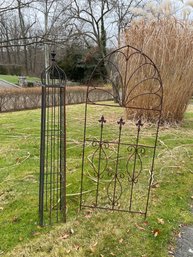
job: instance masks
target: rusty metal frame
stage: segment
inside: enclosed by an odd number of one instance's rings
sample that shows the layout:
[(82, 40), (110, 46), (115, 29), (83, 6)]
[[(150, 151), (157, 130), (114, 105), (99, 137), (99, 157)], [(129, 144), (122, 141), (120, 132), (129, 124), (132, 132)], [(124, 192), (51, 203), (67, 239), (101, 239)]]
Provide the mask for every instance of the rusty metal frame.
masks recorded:
[[(160, 74), (155, 64), (146, 54), (132, 46), (127, 45), (112, 52), (102, 59), (95, 68), (88, 82), (85, 110), (84, 132), (82, 158), (81, 186), (80, 193), (80, 209), (85, 208), (96, 208), (100, 209), (143, 214), (146, 218), (147, 214), (154, 171), (154, 163), (156, 155), (156, 150), (162, 109), (163, 97), (163, 88)], [(88, 135), (87, 130), (87, 125), (89, 117), (88, 108), (89, 105), (125, 108), (137, 113), (135, 117), (136, 121), (136, 139), (135, 143), (126, 142), (122, 142), (122, 132), (126, 124), (122, 117), (113, 125), (117, 127), (117, 140), (111, 141), (105, 138), (104, 128), (109, 121), (104, 117), (103, 113), (100, 114), (96, 126), (98, 126), (98, 138), (92, 138), (92, 135)], [(150, 148), (152, 152), (148, 183), (145, 200), (145, 208), (142, 210), (133, 209), (133, 200), (134, 188), (143, 172), (143, 166), (142, 155)], [(106, 187), (106, 198), (109, 204), (101, 205), (99, 202), (99, 193), (100, 183), (103, 175), (108, 173), (109, 157), (106, 155), (110, 145), (116, 145), (116, 161), (114, 167), (114, 171), (109, 174), (110, 181)], [(139, 144), (139, 139), (143, 126), (146, 121), (144, 117), (144, 113), (154, 113), (156, 118), (154, 119), (155, 125), (155, 131), (154, 142), (150, 145)], [(95, 151), (91, 154), (89, 170), (90, 168), (95, 176), (94, 187), (94, 197), (86, 202), (84, 193), (85, 189), (84, 183), (87, 171), (85, 167), (85, 163), (89, 157), (85, 154), (88, 146), (93, 147)], [(96, 90), (101, 90), (109, 94), (116, 104), (111, 102), (106, 103), (102, 102), (93, 102), (90, 96)], [(111, 83), (114, 92), (110, 93), (102, 89), (98, 89), (93, 83), (97, 73), (103, 82)], [(120, 172), (119, 168), (120, 154), (120, 150), (123, 146), (127, 148), (128, 152), (127, 157), (127, 161), (124, 172)], [(123, 196), (123, 191), (127, 189), (127, 185), (130, 192), (127, 208), (122, 208), (120, 203)], [(140, 60), (138, 66), (128, 75), (128, 71), (136, 57)], [(135, 75), (140, 74), (137, 72), (142, 72), (142, 78), (140, 81), (134, 80), (134, 84), (128, 89), (129, 84)], [(148, 92), (143, 89), (143, 85), (147, 82), (152, 84), (151, 88)], [(124, 61), (124, 76), (120, 70), (119, 59), (122, 58), (122, 65)], [(147, 101), (144, 100), (144, 105), (140, 106), (135, 100), (140, 97), (142, 99), (147, 99)], [(153, 71), (149, 77), (144, 71), (147, 66)], [(133, 95), (137, 87), (141, 89), (139, 95)], [(127, 178), (128, 184), (126, 185), (121, 182), (123, 178)], [(153, 98), (153, 105), (148, 103), (149, 98)], [(103, 169), (101, 168), (102, 156), (103, 154)], [(105, 67), (105, 68), (100, 75), (101, 70), (100, 67)], [(132, 170), (128, 167), (132, 161)], [(139, 170), (135, 169), (138, 161)], [(85, 197), (89, 199), (89, 194)], [(154, 81), (156, 85), (154, 86)]]
[(40, 159), (40, 175), (39, 198), (39, 221), (41, 226), (60, 221), (66, 222), (66, 98), (65, 100), (66, 92), (66, 76), (64, 72), (57, 64), (55, 60), (55, 53), (52, 51), (52, 62), (50, 66), (42, 72), (41, 78), (42, 82), (42, 95), (41, 118), (41, 136)]

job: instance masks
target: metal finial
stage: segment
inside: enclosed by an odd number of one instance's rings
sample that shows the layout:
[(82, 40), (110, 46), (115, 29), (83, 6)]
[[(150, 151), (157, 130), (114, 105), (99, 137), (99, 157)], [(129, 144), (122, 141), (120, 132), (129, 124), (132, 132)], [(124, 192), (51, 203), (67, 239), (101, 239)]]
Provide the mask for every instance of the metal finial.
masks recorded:
[(117, 121), (117, 125), (118, 124), (121, 126), (125, 124), (125, 123), (122, 117), (121, 117), (119, 121)]
[(103, 115), (102, 116), (100, 120), (98, 120), (98, 121), (103, 124), (104, 123), (106, 123), (106, 121)]
[(54, 63), (55, 60), (55, 57), (56, 55), (55, 51), (52, 51), (51, 54), (51, 59)]

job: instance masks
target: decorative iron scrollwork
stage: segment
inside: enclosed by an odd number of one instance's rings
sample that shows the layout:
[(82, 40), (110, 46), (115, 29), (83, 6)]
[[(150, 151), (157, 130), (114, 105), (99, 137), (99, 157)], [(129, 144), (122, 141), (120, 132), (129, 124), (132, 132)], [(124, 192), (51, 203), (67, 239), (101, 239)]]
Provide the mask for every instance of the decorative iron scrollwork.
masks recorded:
[[(162, 80), (159, 71), (154, 63), (148, 56), (132, 46), (127, 45), (112, 52), (102, 59), (95, 68), (88, 82), (86, 98), (84, 135), (83, 152), (81, 180), (80, 208), (87, 207), (136, 213), (144, 214), (146, 217), (150, 197), (151, 183), (153, 176), (153, 169), (160, 121), (162, 108), (163, 94)], [(127, 117), (131, 117), (137, 120), (135, 129), (132, 127), (127, 137), (127, 132), (130, 128), (122, 117), (117, 121), (118, 112), (111, 114), (110, 118), (114, 117), (114, 121), (108, 122), (108, 113), (98, 119), (99, 125), (99, 133), (97, 139), (88, 140), (87, 123), (89, 119), (89, 105), (99, 105), (108, 108), (124, 107), (127, 111)], [(93, 201), (93, 195), (88, 197), (88, 205), (83, 200), (84, 179), (86, 152), (85, 153), (86, 141), (90, 142), (89, 146), (94, 147), (94, 152), (90, 154), (89, 163), (95, 176), (94, 185), (96, 189), (94, 195), (95, 199)], [(149, 145), (141, 144), (141, 138), (145, 134), (140, 131), (147, 129), (144, 123), (152, 113), (154, 114), (155, 128), (155, 136)], [(96, 91), (101, 91), (109, 95), (109, 102), (96, 102), (92, 100), (92, 96)], [(92, 83), (98, 74), (99, 80), (102, 79), (101, 83), (108, 83), (112, 85), (112, 92), (97, 87)], [(116, 139), (107, 140), (109, 137), (110, 126), (117, 128)], [(146, 180), (144, 188), (148, 190), (146, 196), (143, 191), (141, 196), (136, 195), (136, 191), (140, 193), (141, 187), (141, 181)], [(137, 210), (137, 206), (141, 206), (141, 202), (136, 204), (136, 200), (140, 199), (144, 196), (144, 210)], [(144, 160), (147, 154), (146, 149), (151, 149), (152, 155), (148, 157), (152, 162), (147, 164)], [(102, 64), (103, 69), (104, 68), (100, 77), (99, 71)], [(151, 165), (148, 167), (149, 173), (142, 172), (147, 169), (146, 165)], [(88, 138), (92, 138), (91, 133)]]
[[(126, 167), (126, 171), (129, 177), (128, 176), (128, 181), (132, 183), (136, 183), (138, 182), (138, 178), (140, 175), (143, 169), (141, 155), (145, 154), (145, 149), (146, 148), (142, 147), (131, 146), (127, 149), (130, 154), (128, 159)], [(133, 167), (129, 167), (130, 164), (132, 164), (135, 166)]]

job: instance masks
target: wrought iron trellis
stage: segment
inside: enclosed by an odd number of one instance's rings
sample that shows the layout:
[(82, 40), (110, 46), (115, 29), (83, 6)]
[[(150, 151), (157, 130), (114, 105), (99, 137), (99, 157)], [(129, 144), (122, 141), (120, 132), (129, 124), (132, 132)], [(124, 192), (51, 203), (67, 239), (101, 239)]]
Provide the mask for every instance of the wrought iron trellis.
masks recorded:
[(52, 224), (54, 222), (58, 222), (59, 220), (66, 221), (66, 115), (65, 104), (66, 76), (64, 72), (57, 64), (55, 60), (55, 53), (52, 52), (51, 64), (48, 68), (44, 70), (41, 76), (42, 84), (42, 95), (41, 118), (41, 137), (40, 160), (40, 176), (39, 199), (39, 211), (40, 225)]
[[(84, 136), (83, 149), (81, 181), (80, 200), (80, 208), (94, 208), (144, 214), (146, 218), (150, 197), (150, 193), (153, 177), (154, 163), (162, 108), (163, 94), (162, 80), (159, 72), (153, 61), (145, 54), (139, 50), (131, 46), (127, 45), (112, 52), (100, 61), (94, 70), (88, 83), (85, 110)], [(99, 106), (99, 118), (96, 125), (98, 132), (93, 132), (90, 128), (90, 110), (94, 106)], [(101, 90), (110, 96), (112, 102), (95, 102), (92, 98), (93, 93), (99, 90)], [(147, 131), (147, 124), (149, 120), (153, 120), (155, 124), (153, 128), (153, 138), (146, 144), (144, 131)], [(97, 87), (93, 82), (96, 77), (104, 83), (111, 84), (113, 89), (113, 93)], [(123, 118), (123, 114), (116, 114), (117, 108), (125, 108), (128, 117), (135, 121), (136, 130), (133, 125), (133, 123)], [(106, 107), (111, 109), (114, 114), (109, 116), (108, 110), (104, 115)], [(113, 116), (117, 117), (113, 120)]]

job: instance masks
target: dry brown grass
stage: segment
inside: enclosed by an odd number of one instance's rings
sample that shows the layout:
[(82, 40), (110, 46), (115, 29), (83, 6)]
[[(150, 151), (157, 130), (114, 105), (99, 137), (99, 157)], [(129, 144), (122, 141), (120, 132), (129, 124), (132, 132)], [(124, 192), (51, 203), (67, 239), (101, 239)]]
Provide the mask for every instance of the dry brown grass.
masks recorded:
[(124, 43), (131, 45), (141, 50), (153, 60), (160, 71), (163, 83), (164, 94), (162, 118), (163, 122), (178, 122), (182, 120), (183, 116), (193, 92), (193, 60), (192, 56), (193, 48), (193, 34), (192, 23), (189, 21), (179, 21), (172, 17), (170, 18), (154, 21), (142, 21), (134, 24), (127, 30), (126, 30), (124, 35), (125, 41)]
[[(27, 95), (25, 94), (32, 95), (41, 95), (41, 87), (35, 87), (31, 88), (13, 88), (5, 90), (6, 89), (0, 89), (0, 96), (7, 95)], [(77, 91), (86, 92), (87, 88), (86, 86), (75, 86), (71, 87), (67, 87), (67, 92), (72, 92)]]

